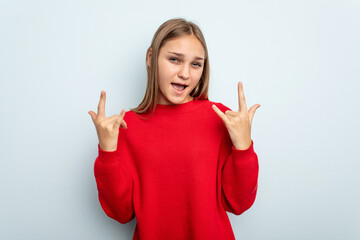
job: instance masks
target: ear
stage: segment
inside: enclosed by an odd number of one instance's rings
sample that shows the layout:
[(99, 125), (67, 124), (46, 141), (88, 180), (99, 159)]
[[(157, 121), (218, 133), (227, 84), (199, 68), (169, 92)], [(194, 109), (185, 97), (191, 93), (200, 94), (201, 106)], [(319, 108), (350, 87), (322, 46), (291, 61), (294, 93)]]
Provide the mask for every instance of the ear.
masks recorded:
[(151, 61), (152, 49), (150, 46), (147, 51), (146, 58), (146, 60), (148, 67), (151, 67)]

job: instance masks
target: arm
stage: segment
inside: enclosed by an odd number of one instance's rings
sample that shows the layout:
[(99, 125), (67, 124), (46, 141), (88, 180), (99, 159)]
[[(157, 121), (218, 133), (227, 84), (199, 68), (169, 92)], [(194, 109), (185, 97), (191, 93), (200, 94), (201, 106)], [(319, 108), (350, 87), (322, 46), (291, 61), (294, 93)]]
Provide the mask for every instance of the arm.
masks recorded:
[[(103, 209), (108, 216), (122, 223), (127, 223), (134, 217), (134, 213), (132, 200), (133, 190), (133, 180), (129, 171), (123, 166), (123, 160), (127, 159), (119, 154), (124, 152), (118, 148), (123, 144), (119, 144), (119, 140), (123, 138), (123, 134), (119, 134), (121, 129), (127, 129), (127, 124), (124, 119), (126, 110), (122, 109), (120, 114), (106, 118), (105, 113), (106, 92), (101, 90), (100, 100), (98, 106), (98, 113), (91, 111), (88, 112), (90, 115), (95, 126), (99, 140), (98, 149), (98, 156), (95, 161), (94, 168), (94, 173), (98, 191), (98, 195), (100, 203)], [(100, 149), (100, 145), (105, 148)]]
[[(256, 109), (260, 107), (260, 104), (253, 105), (248, 111), (247, 108), (242, 82), (238, 82), (238, 97), (239, 111), (232, 111), (220, 103), (218, 108), (214, 103), (213, 109), (222, 120), (229, 134), (224, 137), (220, 149), (226, 154), (220, 154), (221, 157), (228, 156), (221, 173), (221, 182), (222, 186), (221, 197), (223, 205), (226, 210), (235, 214), (239, 215), (251, 207), (255, 200), (257, 189), (258, 170), (259, 169), (257, 156), (253, 149), (253, 142), (251, 138), (251, 128), (252, 122)], [(225, 113), (221, 112), (225, 109)]]
[(99, 154), (95, 161), (94, 168), (94, 173), (98, 191), (98, 195), (100, 203), (105, 213), (110, 217), (123, 224), (127, 223), (133, 219), (135, 215), (134, 212), (132, 199), (133, 193), (133, 180), (129, 171), (121, 162), (120, 156), (118, 151), (103, 151), (98, 144), (98, 150)]
[(238, 150), (234, 148), (229, 137), (225, 137), (222, 145), (223, 151), (229, 154), (222, 170), (221, 179), (222, 190), (221, 193), (221, 198), (224, 209), (237, 215), (241, 214), (252, 206), (256, 198), (258, 179), (258, 174), (259, 168), (257, 155), (254, 151), (253, 146), (253, 142), (251, 139), (251, 144), (249, 148), (245, 150)]

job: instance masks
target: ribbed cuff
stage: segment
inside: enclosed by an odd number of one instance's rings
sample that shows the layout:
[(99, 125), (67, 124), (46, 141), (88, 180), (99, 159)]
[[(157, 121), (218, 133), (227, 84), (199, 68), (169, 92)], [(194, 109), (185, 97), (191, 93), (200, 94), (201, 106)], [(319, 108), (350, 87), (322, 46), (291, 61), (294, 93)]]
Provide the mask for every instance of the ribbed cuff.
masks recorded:
[(253, 140), (251, 140), (251, 144), (248, 149), (242, 150), (236, 149), (233, 145), (232, 148), (232, 155), (237, 159), (241, 159), (241, 161), (245, 161), (245, 162), (250, 159), (251, 159), (254, 154), (255, 154), (253, 146)]
[(113, 151), (105, 151), (100, 148), (99, 143), (98, 145), (98, 157), (101, 162), (104, 162), (108, 163), (115, 162), (119, 160), (119, 156), (117, 152), (117, 150)]

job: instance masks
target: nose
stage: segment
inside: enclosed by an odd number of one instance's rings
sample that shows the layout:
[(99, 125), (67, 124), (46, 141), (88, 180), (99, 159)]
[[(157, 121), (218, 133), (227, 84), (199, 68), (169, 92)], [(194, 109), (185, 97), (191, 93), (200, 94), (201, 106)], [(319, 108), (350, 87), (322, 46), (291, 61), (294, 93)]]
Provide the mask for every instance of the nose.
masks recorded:
[(180, 79), (181, 78), (185, 80), (189, 79), (190, 72), (190, 68), (187, 64), (183, 64), (183, 65), (179, 71), (178, 75)]

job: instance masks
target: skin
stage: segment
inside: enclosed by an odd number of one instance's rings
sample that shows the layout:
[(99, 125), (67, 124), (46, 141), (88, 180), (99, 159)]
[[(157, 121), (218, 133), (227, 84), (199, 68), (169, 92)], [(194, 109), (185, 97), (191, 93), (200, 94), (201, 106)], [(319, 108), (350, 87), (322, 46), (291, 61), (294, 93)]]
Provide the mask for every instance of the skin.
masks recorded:
[(119, 115), (116, 114), (110, 117), (106, 118), (105, 114), (105, 110), (106, 92), (101, 90), (100, 100), (98, 106), (98, 113), (91, 111), (88, 112), (91, 117), (96, 129), (99, 140), (99, 144), (100, 148), (104, 151), (115, 151), (117, 148), (117, 144), (119, 131), (119, 127), (126, 129), (128, 124), (123, 120), (126, 110), (122, 109)]
[(256, 104), (251, 107), (248, 112), (245, 97), (243, 89), (243, 85), (241, 81), (238, 84), (238, 97), (239, 111), (232, 111), (228, 110), (224, 113), (217, 107), (213, 104), (213, 109), (223, 121), (228, 131), (231, 138), (233, 144), (236, 149), (240, 150), (244, 150), (248, 149), (251, 145), (251, 128), (252, 122), (256, 109), (260, 107), (260, 104)]
[[(160, 104), (170, 105), (186, 103), (194, 99), (189, 94), (196, 86), (200, 79), (203, 69), (204, 60), (196, 58), (204, 58), (204, 50), (200, 42), (194, 35), (190, 36), (185, 36), (170, 40), (164, 44), (160, 50), (158, 60), (159, 76), (158, 80), (160, 93), (157, 102)], [(239, 107), (238, 111), (232, 111), (228, 110), (224, 113), (215, 105), (211, 106), (217, 115), (221, 118), (227, 129), (231, 138), (234, 148), (240, 150), (245, 150), (249, 148), (251, 144), (251, 128), (252, 122), (256, 109), (260, 107), (260, 104), (255, 104), (247, 111), (246, 102), (242, 82), (238, 82), (238, 101)], [(106, 91), (101, 91), (100, 100), (98, 106), (98, 113), (91, 111), (88, 112), (96, 128), (99, 141), (100, 148), (105, 151), (115, 151), (117, 148), (117, 142), (120, 127), (126, 129), (128, 124), (124, 121), (125, 111), (123, 108), (119, 115), (116, 114), (106, 119), (105, 112)], [(182, 94), (176, 94), (171, 84), (173, 82), (189, 85)], [(147, 65), (151, 65), (151, 60), (152, 49), (149, 48), (147, 54)], [(182, 55), (173, 54), (168, 52), (174, 52)]]
[[(172, 105), (185, 103), (194, 99), (190, 96), (190, 92), (196, 87), (202, 75), (205, 55), (204, 49), (200, 41), (193, 35), (188, 35), (169, 40), (161, 47), (158, 57), (158, 80), (160, 93), (157, 100), (158, 104)], [(177, 94), (171, 83), (179, 83), (188, 85), (182, 94)], [(147, 64), (151, 67), (151, 59), (152, 49), (150, 48), (147, 54)], [(181, 54), (181, 55), (174, 54), (176, 53)]]

